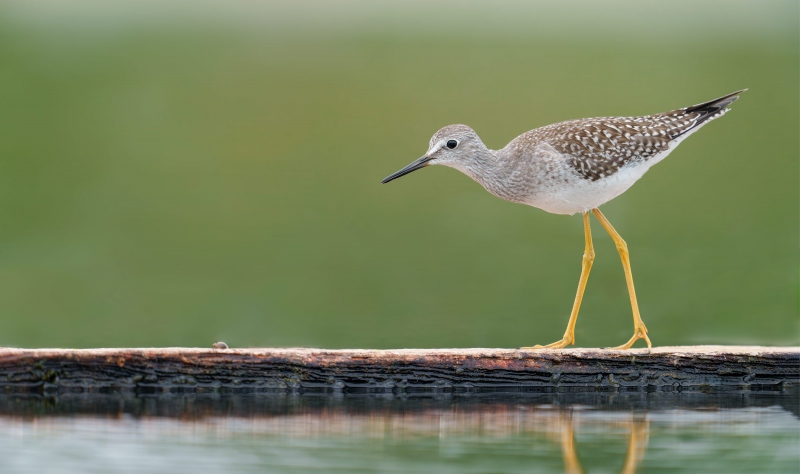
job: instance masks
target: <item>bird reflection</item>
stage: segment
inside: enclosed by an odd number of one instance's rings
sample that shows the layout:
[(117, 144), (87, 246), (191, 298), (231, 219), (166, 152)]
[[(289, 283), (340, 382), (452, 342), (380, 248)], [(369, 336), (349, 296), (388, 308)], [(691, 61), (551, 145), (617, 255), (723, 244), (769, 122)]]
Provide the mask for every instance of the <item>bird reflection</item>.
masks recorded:
[(560, 439), (564, 463), (564, 469), (566, 474), (581, 474), (584, 472), (579, 461), (575, 444), (574, 428), (573, 419), (573, 414), (572, 410), (567, 410), (561, 416), (563, 426), (560, 432)]
[(643, 457), (649, 440), (650, 428), (647, 414), (634, 414), (630, 424), (631, 428), (625, 462), (621, 472), (624, 474), (631, 474), (636, 472), (636, 468)]
[[(643, 457), (649, 440), (650, 424), (646, 413), (639, 413), (633, 412), (629, 420), (620, 421), (616, 420), (611, 423), (618, 428), (621, 424), (629, 433), (625, 458), (620, 473), (625, 474), (632, 474), (636, 472), (639, 463)], [(583, 474), (584, 472), (578, 456), (577, 445), (575, 438), (575, 421), (572, 408), (561, 411), (558, 418), (560, 426), (559, 433), (559, 442), (561, 447), (564, 465), (564, 473), (569, 474)]]

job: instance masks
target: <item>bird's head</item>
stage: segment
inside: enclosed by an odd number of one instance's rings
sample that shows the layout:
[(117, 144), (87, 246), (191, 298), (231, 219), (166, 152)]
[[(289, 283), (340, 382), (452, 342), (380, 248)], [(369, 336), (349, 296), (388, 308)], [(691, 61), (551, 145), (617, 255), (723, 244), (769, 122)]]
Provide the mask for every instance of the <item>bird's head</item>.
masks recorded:
[(468, 162), (476, 156), (487, 149), (473, 129), (465, 125), (458, 124), (447, 126), (436, 132), (431, 139), (427, 153), (407, 166), (380, 181), (384, 184), (426, 166), (439, 164), (452, 167), (463, 171), (467, 166)]

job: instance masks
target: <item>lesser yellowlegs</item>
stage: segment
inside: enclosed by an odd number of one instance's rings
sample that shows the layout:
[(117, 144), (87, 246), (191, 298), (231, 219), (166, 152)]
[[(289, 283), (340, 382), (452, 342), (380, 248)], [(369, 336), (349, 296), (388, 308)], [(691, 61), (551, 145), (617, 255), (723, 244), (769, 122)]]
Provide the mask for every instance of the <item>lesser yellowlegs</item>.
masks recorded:
[(500, 150), (489, 150), (471, 128), (465, 125), (449, 125), (436, 132), (431, 139), (426, 155), (381, 181), (385, 183), (429, 165), (445, 165), (459, 170), (479, 183), (489, 192), (505, 200), (530, 205), (555, 214), (583, 214), (585, 247), (578, 289), (566, 331), (562, 339), (550, 344), (531, 348), (562, 348), (574, 343), (574, 330), (584, 290), (595, 255), (592, 244), (589, 213), (594, 214), (615, 242), (622, 261), (633, 313), (634, 333), (630, 340), (615, 349), (629, 349), (637, 339), (643, 339), (651, 346), (646, 327), (639, 314), (626, 243), (597, 207), (625, 192), (652, 166), (667, 156), (678, 144), (705, 124), (723, 114), (745, 89), (708, 102), (659, 114), (635, 117), (604, 117), (573, 120), (549, 125), (529, 131), (517, 137)]

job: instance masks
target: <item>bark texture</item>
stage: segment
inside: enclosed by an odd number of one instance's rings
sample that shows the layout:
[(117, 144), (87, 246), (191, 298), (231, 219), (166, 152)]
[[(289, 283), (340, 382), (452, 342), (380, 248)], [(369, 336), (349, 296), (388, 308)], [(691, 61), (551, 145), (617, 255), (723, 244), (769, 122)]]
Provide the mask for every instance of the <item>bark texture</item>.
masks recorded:
[(655, 391), (782, 390), (800, 385), (800, 347), (690, 346), (620, 351), (597, 349), (571, 349), (536, 351), (493, 349), (326, 350), (300, 348), (278, 349), (207, 349), (185, 348), (121, 349), (24, 349), (0, 348), (0, 392), (10, 393), (115, 392), (153, 393), (172, 392), (208, 392), (395, 393), (543, 392), (566, 391)]

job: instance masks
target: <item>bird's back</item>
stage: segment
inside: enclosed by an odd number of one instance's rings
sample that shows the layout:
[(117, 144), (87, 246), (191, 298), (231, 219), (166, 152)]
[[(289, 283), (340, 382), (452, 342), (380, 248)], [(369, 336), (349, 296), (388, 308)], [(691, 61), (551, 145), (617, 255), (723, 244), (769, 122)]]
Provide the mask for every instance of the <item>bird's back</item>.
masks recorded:
[(554, 213), (565, 214), (588, 211), (618, 196), (635, 183), (650, 167), (664, 158), (684, 139), (703, 125), (727, 112), (727, 106), (736, 100), (742, 90), (708, 102), (663, 113), (636, 117), (601, 117), (566, 121), (531, 130), (511, 141), (498, 155), (502, 161), (512, 162), (514, 166), (505, 166), (526, 179), (499, 179), (503, 185), (499, 191), (484, 184), (491, 192), (505, 199), (528, 204)]
[(537, 147), (546, 142), (563, 157), (566, 163), (584, 179), (595, 181), (614, 174), (622, 168), (636, 164), (647, 163), (651, 166), (664, 157), (682, 140), (708, 122), (728, 112), (727, 106), (737, 100), (741, 90), (717, 99), (693, 106), (657, 114), (637, 117), (602, 117), (565, 121), (532, 130), (516, 138), (507, 147), (520, 149)]

